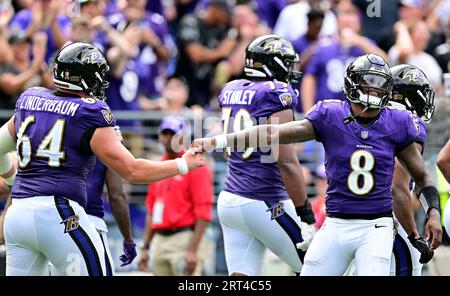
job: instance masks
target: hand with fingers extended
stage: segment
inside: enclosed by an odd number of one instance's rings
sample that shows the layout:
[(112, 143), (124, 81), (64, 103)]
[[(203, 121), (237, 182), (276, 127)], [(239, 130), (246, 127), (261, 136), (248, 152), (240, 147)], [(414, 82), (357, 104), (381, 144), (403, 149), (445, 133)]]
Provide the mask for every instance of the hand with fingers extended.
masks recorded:
[(425, 226), (425, 240), (429, 241), (431, 240), (430, 246), (430, 250), (432, 251), (436, 249), (440, 244), (442, 241), (443, 231), (442, 229), (441, 218), (440, 214), (438, 210), (434, 208), (430, 208), (432, 209), (429, 212), (429, 218)]
[(137, 255), (136, 249), (136, 245), (133, 240), (130, 242), (124, 241), (123, 244), (124, 255), (123, 253), (119, 258), (121, 261), (122, 262), (121, 267), (128, 265), (132, 262)]
[(139, 270), (145, 272), (149, 272), (148, 264), (149, 260), (149, 254), (147, 249), (143, 248), (141, 248), (140, 257), (138, 262), (138, 266)]

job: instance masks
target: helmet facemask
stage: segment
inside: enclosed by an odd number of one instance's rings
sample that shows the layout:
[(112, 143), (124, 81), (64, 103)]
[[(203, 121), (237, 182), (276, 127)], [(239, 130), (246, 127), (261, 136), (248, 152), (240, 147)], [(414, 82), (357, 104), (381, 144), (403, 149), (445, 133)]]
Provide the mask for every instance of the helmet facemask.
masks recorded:
[(434, 114), (435, 109), (434, 100), (435, 96), (435, 92), (433, 88), (427, 86), (419, 87), (412, 85), (410, 86), (402, 85), (400, 90), (398, 86), (394, 88), (392, 98), (393, 96), (393, 101), (402, 101), (406, 108), (422, 119), (426, 123), (430, 122)]
[(393, 81), (390, 76), (381, 72), (368, 70), (370, 71), (364, 71), (352, 73), (350, 77), (346, 75), (345, 79), (345, 83), (350, 91), (347, 92), (346, 87), (344, 90), (348, 99), (354, 103), (359, 103), (371, 109), (381, 109), (387, 104), (393, 85)]

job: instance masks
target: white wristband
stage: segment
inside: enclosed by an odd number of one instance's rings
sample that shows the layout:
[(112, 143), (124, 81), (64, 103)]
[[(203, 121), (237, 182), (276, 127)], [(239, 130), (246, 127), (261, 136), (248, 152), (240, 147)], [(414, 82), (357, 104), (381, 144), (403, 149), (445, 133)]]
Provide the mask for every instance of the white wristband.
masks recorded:
[(216, 136), (214, 137), (216, 141), (216, 147), (214, 148), (226, 148), (227, 146), (227, 140), (226, 135), (222, 134), (223, 135)]
[(180, 174), (184, 175), (188, 173), (189, 172), (189, 168), (187, 162), (184, 158), (176, 158), (175, 160), (178, 166), (179, 172)]

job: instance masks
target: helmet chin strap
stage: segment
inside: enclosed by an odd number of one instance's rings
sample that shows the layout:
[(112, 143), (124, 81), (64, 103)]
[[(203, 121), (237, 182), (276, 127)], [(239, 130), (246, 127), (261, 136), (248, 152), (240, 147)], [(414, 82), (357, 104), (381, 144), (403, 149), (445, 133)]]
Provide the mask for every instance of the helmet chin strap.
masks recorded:
[[(356, 116), (357, 117), (371, 108), (374, 109), (379, 109), (382, 107), (380, 103), (382, 99), (376, 96), (374, 96), (367, 94), (367, 95), (363, 93), (362, 92), (361, 90), (357, 90), (359, 95), (359, 103), (363, 104), (365, 106), (363, 110), (358, 113), (358, 114), (354, 115), (350, 112), (348, 116), (344, 118), (344, 123), (347, 124), (352, 123), (356, 120)], [(363, 96), (367, 98), (366, 104), (364, 104), (362, 100)]]
[(349, 124), (354, 122), (355, 120), (356, 122), (356, 117), (357, 117), (368, 110), (370, 108), (367, 106), (365, 106), (365, 108), (357, 114), (355, 115), (352, 114), (350, 110), (350, 112), (349, 115), (344, 118), (344, 124)]

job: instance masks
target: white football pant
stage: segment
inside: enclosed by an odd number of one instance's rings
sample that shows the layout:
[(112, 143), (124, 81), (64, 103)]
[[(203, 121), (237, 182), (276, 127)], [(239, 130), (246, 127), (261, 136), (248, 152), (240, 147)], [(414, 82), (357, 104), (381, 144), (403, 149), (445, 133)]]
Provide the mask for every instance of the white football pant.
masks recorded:
[(251, 276), (261, 275), (261, 271), (266, 247), (268, 248), (282, 260), (291, 267), (294, 272), (299, 273), (301, 269), (304, 252), (296, 248), (296, 244), (303, 241), (300, 228), (300, 219), (296, 214), (295, 208), (293, 202), (289, 199), (277, 203), (250, 199), (233, 194), (228, 192), (222, 191), (219, 196), (218, 201), (218, 214), (223, 232), (226, 262), (229, 274), (236, 273), (240, 273)]
[(49, 261), (54, 265), (60, 275), (91, 275), (95, 276), (104, 275), (105, 267), (105, 256), (101, 238), (82, 207), (77, 203), (66, 198), (49, 196), (37, 196), (24, 199), (12, 198), (12, 204), (8, 209), (5, 217), (4, 228), (7, 260), (6, 274), (14, 276), (23, 275), (48, 275), (48, 267)]
[(311, 276), (339, 276), (345, 273), (354, 258), (355, 264), (356, 274), (364, 276), (374, 275), (387, 276), (390, 274), (390, 268), (394, 234), (393, 223), (393, 219), (386, 217), (371, 220), (355, 219), (344, 219), (327, 217), (324, 223), (316, 234), (306, 253), (303, 268), (300, 275)]

